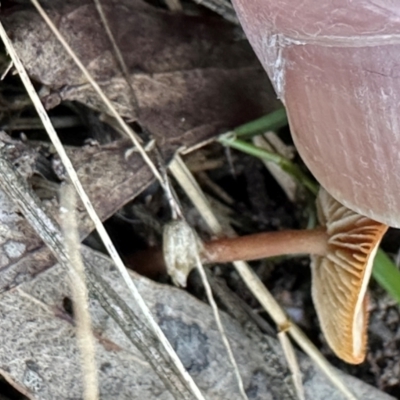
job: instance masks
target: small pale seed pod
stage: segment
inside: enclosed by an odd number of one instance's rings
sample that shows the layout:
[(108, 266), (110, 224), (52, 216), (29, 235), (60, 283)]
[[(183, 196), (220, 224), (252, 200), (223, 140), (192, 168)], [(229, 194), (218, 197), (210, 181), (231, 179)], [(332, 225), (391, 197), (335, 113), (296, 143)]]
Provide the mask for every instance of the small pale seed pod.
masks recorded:
[(202, 248), (202, 245), (196, 234), (190, 226), (183, 220), (179, 220), (175, 221), (171, 221), (165, 226), (163, 234), (163, 253), (167, 271), (174, 283), (178, 286), (186, 287), (187, 278), (192, 269), (196, 266), (197, 262), (200, 258), (199, 252)]

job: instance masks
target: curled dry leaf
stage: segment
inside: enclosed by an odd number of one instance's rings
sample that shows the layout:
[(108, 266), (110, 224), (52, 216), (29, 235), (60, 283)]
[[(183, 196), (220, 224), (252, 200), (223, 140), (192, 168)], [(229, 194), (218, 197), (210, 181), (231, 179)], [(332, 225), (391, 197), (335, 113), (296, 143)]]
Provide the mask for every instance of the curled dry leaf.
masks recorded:
[[(166, 137), (174, 138), (176, 146), (180, 145), (182, 134), (191, 135), (195, 142), (197, 137), (205, 138), (271, 111), (279, 104), (267, 79), (239, 28), (217, 18), (207, 18), (167, 12), (153, 7), (139, 0), (103, 0), (102, 4), (111, 29), (129, 70), (134, 97), (115, 60), (112, 49), (93, 2), (84, 1), (47, 1), (42, 2), (63, 35), (115, 105), (122, 116), (136, 119), (153, 134), (162, 148)], [(44, 100), (49, 107), (63, 100), (77, 100), (93, 108), (107, 111), (75, 65), (35, 10), (26, 10), (11, 13), (2, 19), (18, 53), (32, 77), (50, 88), (51, 92)]]

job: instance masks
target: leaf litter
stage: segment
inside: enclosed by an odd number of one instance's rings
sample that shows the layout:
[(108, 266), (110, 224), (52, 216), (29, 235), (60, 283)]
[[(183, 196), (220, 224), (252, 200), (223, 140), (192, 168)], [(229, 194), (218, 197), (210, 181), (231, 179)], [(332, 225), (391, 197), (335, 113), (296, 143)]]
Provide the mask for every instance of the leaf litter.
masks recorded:
[[(267, 80), (239, 29), (218, 19), (166, 12), (139, 1), (103, 1), (107, 15), (131, 73), (131, 81), (137, 100), (138, 108), (133, 107), (126, 81), (120, 74), (92, 2), (52, 1), (50, 7), (53, 19), (123, 116), (128, 119), (137, 121), (145, 132), (151, 132), (166, 161), (178, 148), (196, 145), (221, 132), (273, 110), (278, 104)], [(2, 18), (26, 67), (33, 78), (42, 84), (43, 101), (50, 108), (64, 101), (78, 101), (101, 112), (107, 112), (35, 12), (25, 6)], [(82, 181), (102, 219), (106, 219), (146, 189), (153, 180), (151, 173), (137, 154), (125, 155), (130, 143), (122, 137), (106, 145), (89, 145), (68, 149)], [(2, 374), (31, 398), (45, 398), (43, 388), (62, 398), (72, 388), (80, 393), (78, 356), (64, 355), (72, 361), (66, 376), (59, 365), (48, 363), (48, 359), (63, 358), (60, 344), (73, 335), (73, 329), (60, 328), (60, 336), (55, 335), (55, 344), (50, 340), (58, 328), (44, 329), (38, 308), (27, 313), (34, 319), (33, 333), (42, 339), (40, 350), (36, 349), (29, 334), (20, 333), (29, 317), (20, 311), (19, 319), (8, 337), (21, 337), (22, 343), (18, 348), (21, 352), (1, 362), (4, 367), (14, 359), (26, 363), (18, 366), (14, 376), (7, 367)], [(2, 265), (5, 277), (1, 277), (0, 286), (4, 297), (13, 296), (14, 311), (7, 310), (8, 321), (13, 325), (16, 310), (24, 309), (23, 299), (38, 304), (25, 286), (42, 279), (46, 282), (43, 294), (46, 299), (48, 289), (57, 297), (55, 317), (50, 313), (47, 317), (52, 324), (57, 318), (65, 297), (61, 298), (55, 283), (64, 284), (58, 273), (45, 280), (55, 269), (54, 260), (47, 249), (43, 246), (12, 204), (3, 196), (9, 220), (5, 217), (2, 232), (8, 232), (13, 238), (3, 237), (4, 254), (13, 255)], [(20, 170), (28, 180), (35, 175), (39, 154), (38, 145), (2, 137)], [(247, 367), (234, 340), (234, 352), (245, 375), (250, 398), (264, 398), (267, 392), (265, 370), (276, 371), (283, 366), (265, 367), (265, 359), (256, 366)], [(88, 235), (93, 227), (80, 206), (79, 230), (82, 238)], [(116, 373), (104, 367), (104, 381), (101, 388), (108, 397), (117, 390), (107, 381)], [(50, 155), (51, 165), (61, 182), (65, 178), (56, 155)], [(58, 390), (57, 385), (61, 384), (54, 371), (60, 372), (59, 377), (77, 375), (75, 386), (69, 381)], [(107, 337), (98, 341), (115, 353), (124, 339), (115, 344)], [(45, 202), (50, 214), (57, 216), (58, 201), (54, 198)], [(169, 304), (178, 291), (162, 286), (167, 292), (165, 304)], [(220, 374), (207, 392), (213, 398), (213, 390), (225, 380)], [(157, 394), (143, 394), (145, 398), (163, 398), (159, 387)], [(216, 362), (207, 360), (213, 367), (208, 374), (216, 373)], [(130, 373), (120, 375), (126, 384), (130, 380)], [(160, 287), (156, 287), (149, 297), (159, 296)], [(196, 330), (188, 342), (201, 338)], [(71, 319), (61, 311), (62, 321)], [(23, 149), (16, 155), (11, 153), (18, 147)], [(132, 393), (132, 388), (127, 384), (125, 393)], [(26, 351), (35, 355), (27, 361)], [(208, 337), (209, 327), (200, 332)], [(71, 338), (72, 353), (77, 354), (74, 345)], [(53, 372), (44, 378), (44, 370)], [(8, 339), (2, 343), (9, 347)], [(280, 391), (282, 387), (269, 389)], [(47, 344), (49, 353), (44, 353)], [(49, 145), (40, 143), (43, 148)]]

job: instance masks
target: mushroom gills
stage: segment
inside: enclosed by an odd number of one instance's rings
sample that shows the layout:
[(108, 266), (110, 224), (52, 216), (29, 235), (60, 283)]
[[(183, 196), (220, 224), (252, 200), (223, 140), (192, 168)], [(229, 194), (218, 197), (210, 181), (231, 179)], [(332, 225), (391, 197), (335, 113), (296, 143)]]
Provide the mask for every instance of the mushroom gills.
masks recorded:
[(317, 201), (318, 216), (322, 225), (326, 227), (328, 238), (328, 253), (324, 256), (311, 256), (312, 280), (312, 295), (314, 304), (323, 333), (329, 345), (337, 356), (347, 362), (354, 364), (361, 363), (365, 358), (367, 339), (368, 307), (367, 288), (372, 271), (373, 263), (379, 244), (388, 227), (385, 225), (355, 213), (339, 203), (328, 194), (325, 190), (321, 188)]
[(369, 313), (367, 309), (368, 303), (367, 288), (370, 277), (372, 273), (373, 264), (375, 256), (379, 246), (378, 242), (375, 247), (372, 251), (369, 257), (367, 264), (365, 275), (366, 278), (364, 278), (362, 284), (355, 309), (355, 316), (353, 326), (353, 356), (357, 359), (361, 357), (364, 357), (362, 353), (363, 352), (362, 339), (363, 332), (367, 327), (367, 319), (363, 317)]

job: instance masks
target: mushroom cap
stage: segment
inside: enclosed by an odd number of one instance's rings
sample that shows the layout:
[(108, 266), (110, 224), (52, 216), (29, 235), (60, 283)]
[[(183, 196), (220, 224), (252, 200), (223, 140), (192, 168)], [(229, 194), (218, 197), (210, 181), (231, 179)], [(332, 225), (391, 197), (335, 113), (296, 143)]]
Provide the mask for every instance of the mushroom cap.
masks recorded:
[[(291, 130), (296, 147), (303, 160), (316, 178), (338, 201), (357, 212), (394, 227), (400, 227), (400, 159), (399, 155), (400, 139), (400, 83), (399, 76), (400, 54), (400, 3), (392, 0), (366, 1), (337, 0), (333, 1), (309, 0), (298, 2), (291, 0), (232, 0), (247, 36), (274, 85), (278, 96), (286, 106)], [(382, 192), (386, 201), (382, 201)]]
[(317, 201), (318, 217), (321, 224), (326, 227), (328, 237), (328, 254), (324, 256), (311, 256), (312, 281), (312, 297), (322, 330), (329, 345), (338, 357), (349, 363), (356, 364), (360, 363), (365, 359), (367, 338), (368, 308), (367, 286), (371, 275), (374, 258), (380, 242), (388, 227), (385, 225), (355, 213), (339, 203), (328, 194), (325, 190), (321, 188)]

